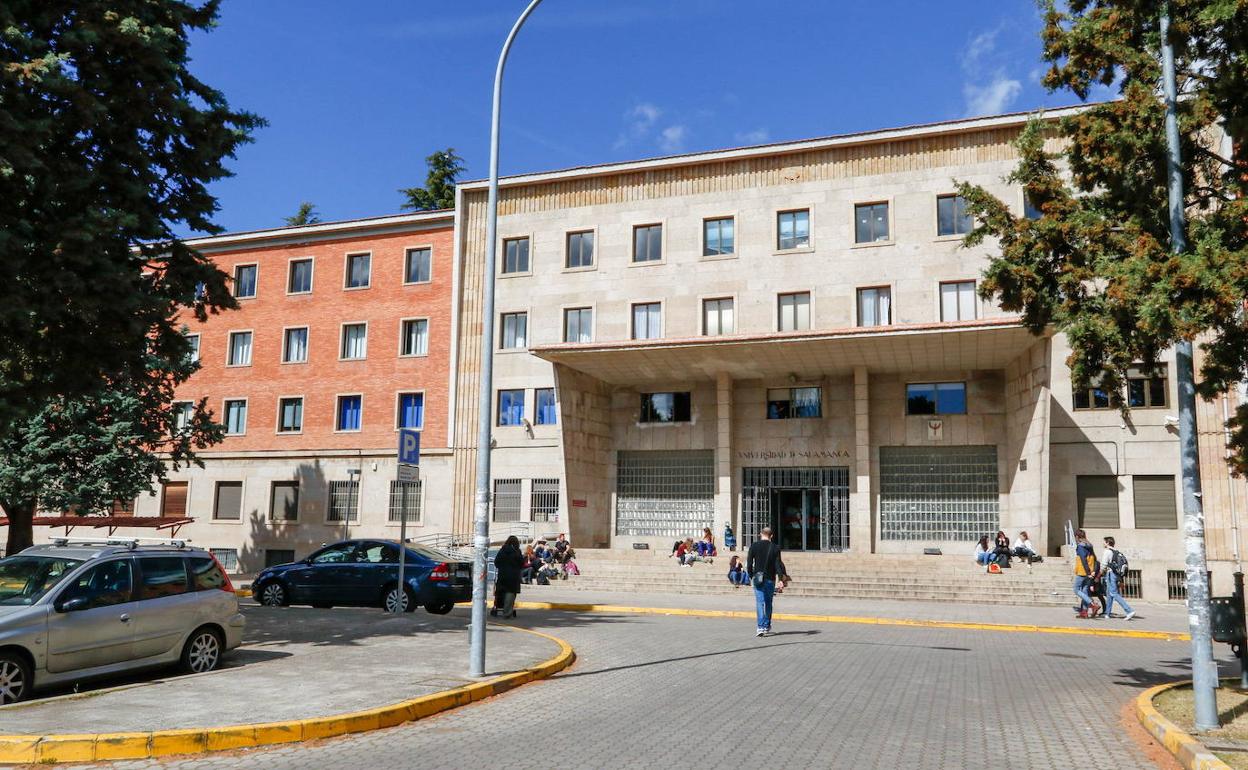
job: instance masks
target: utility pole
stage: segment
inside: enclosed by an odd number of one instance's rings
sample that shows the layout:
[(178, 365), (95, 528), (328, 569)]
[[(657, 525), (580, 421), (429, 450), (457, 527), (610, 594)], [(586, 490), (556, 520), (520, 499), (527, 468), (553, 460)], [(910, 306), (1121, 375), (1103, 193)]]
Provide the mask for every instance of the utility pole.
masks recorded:
[[(1218, 674), (1212, 651), (1210, 600), (1195, 418), (1193, 347), (1191, 340), (1182, 340), (1176, 346), (1176, 367), (1185, 541), (1185, 563), (1189, 625), (1192, 645), (1192, 667), (1195, 708), (1194, 727), (1199, 731), (1215, 730), (1219, 725), (1215, 691), (1218, 684)], [(1177, 92), (1173, 44), (1170, 40), (1170, 6), (1167, 1), (1162, 7), (1160, 22), (1161, 49), (1165, 106), (1165, 129), (1168, 148), (1169, 214), (1172, 253), (1179, 254), (1185, 252), (1185, 211), (1180, 140), (1177, 117)]]
[(531, 0), (513, 26), (504, 43), (497, 63), (493, 92), (488, 201), (487, 206), (486, 256), (484, 269), (482, 314), (481, 373), (479, 386), (478, 447), (474, 526), (473, 584), (470, 637), (470, 676), (479, 677), (485, 674), (485, 611), (489, 533), (489, 518), (493, 400), (493, 366), (495, 315), (495, 281), (497, 240), (498, 172), (502, 79), (509, 50), (519, 30), (542, 0)]

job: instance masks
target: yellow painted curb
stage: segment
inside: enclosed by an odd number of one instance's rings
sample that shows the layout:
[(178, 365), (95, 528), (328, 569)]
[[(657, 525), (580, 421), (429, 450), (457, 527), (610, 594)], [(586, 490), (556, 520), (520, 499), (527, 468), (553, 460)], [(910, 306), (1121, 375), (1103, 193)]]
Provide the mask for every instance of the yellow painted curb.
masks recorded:
[[(1056, 627), (1029, 625), (984, 623), (849, 616), (775, 613), (773, 619), (790, 621), (935, 628), (1092, 636), (1177, 641), (1190, 640), (1190, 634), (1173, 632), (1075, 627)], [(750, 619), (755, 619), (755, 612), (722, 610), (702, 610), (678, 608), (643, 607), (603, 604), (556, 602), (516, 602), (518, 608), (590, 612), (599, 612)]]
[(1190, 684), (1190, 681), (1181, 681), (1152, 687), (1137, 697), (1136, 702), (1137, 715), (1142, 725), (1188, 770), (1231, 770), (1229, 766), (1217, 757), (1198, 741), (1160, 714), (1153, 705), (1153, 701), (1156, 696), (1167, 690)]
[(280, 722), (163, 731), (66, 735), (0, 735), (0, 764), (52, 763), (114, 759), (137, 759), (255, 747), (303, 741), (374, 730), (416, 720), (508, 691), (527, 683), (546, 678), (569, 667), (575, 660), (575, 651), (562, 639), (525, 628), (504, 626), (511, 630), (533, 634), (553, 642), (560, 648), (557, 655), (530, 668), (460, 687), (381, 707), (330, 716)]

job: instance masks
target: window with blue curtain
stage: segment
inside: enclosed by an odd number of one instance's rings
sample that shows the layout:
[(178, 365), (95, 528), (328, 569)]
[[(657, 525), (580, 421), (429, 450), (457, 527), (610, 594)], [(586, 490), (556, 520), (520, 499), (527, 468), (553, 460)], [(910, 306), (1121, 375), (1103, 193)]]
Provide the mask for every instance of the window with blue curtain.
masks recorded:
[(398, 427), (418, 429), (423, 427), (423, 394), (419, 393), (400, 394)]
[(498, 426), (516, 426), (521, 425), (524, 414), (524, 399), (525, 391), (521, 389), (515, 390), (500, 390), (498, 394)]
[(555, 396), (553, 388), (535, 389), (535, 423), (539, 425), (557, 425), (557, 413)]
[(340, 396), (338, 402), (338, 411), (337, 430), (344, 431), (350, 431), (359, 430), (361, 426), (361, 396), (356, 395), (352, 396)]

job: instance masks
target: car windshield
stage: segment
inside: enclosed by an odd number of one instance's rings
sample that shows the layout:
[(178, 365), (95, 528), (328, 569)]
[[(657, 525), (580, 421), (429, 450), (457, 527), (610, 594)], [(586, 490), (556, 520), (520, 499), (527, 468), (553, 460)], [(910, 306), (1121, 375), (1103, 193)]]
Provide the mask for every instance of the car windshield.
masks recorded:
[(52, 557), (20, 555), (0, 560), (0, 606), (18, 606), (31, 605), (37, 601), (56, 585), (75, 567), (80, 564), (82, 560)]
[(408, 553), (413, 553), (420, 557), (437, 562), (451, 562), (455, 560), (446, 554), (424, 545), (408, 543), (407, 547)]

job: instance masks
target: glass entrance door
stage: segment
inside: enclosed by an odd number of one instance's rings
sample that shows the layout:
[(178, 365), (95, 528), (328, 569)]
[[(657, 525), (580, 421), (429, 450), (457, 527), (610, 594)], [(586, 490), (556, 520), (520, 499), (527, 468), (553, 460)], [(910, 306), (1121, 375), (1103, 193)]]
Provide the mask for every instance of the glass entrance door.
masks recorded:
[(773, 492), (774, 498), (772, 508), (775, 513), (774, 525), (777, 530), (778, 543), (783, 550), (821, 550), (821, 518), (820, 513), (821, 489), (780, 489)]

